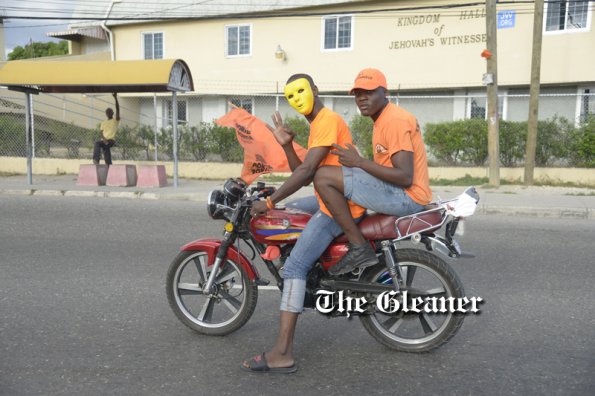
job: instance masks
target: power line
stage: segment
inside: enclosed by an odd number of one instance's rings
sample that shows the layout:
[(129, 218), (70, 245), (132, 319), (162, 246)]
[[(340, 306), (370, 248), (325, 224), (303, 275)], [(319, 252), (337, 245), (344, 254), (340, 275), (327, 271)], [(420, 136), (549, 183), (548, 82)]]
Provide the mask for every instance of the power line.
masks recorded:
[[(439, 4), (410, 7), (401, 7), (370, 10), (353, 10), (330, 12), (309, 11), (303, 12), (277, 11), (273, 12), (267, 11), (260, 11), (266, 14), (247, 13), (243, 14), (231, 14), (216, 10), (209, 11), (208, 14), (193, 15), (186, 13), (155, 16), (148, 16), (157, 13), (161, 13), (206, 3), (212, 0), (192, 3), (170, 3), (180, 5), (172, 8), (156, 10), (148, 13), (138, 13), (126, 16), (124, 10), (113, 11), (112, 16), (95, 16), (98, 12), (91, 11), (85, 12), (80, 12), (78, 16), (34, 16), (30, 15), (24, 16), (5, 16), (3, 19), (43, 20), (82, 21), (165, 21), (209, 19), (241, 19), (302, 18), (330, 15), (361, 15), (368, 18), (391, 18), (395, 15), (376, 15), (380, 13), (397, 13), (402, 16), (413, 15), (420, 11), (431, 10), (442, 10), (441, 16), (446, 17), (458, 16), (461, 8), (483, 6), (485, 2), (460, 3), (448, 4)], [(502, 1), (498, 3), (499, 6), (512, 5), (519, 5), (523, 7), (516, 10), (518, 15), (533, 14), (533, 8), (534, 0), (526, 0), (522, 1)], [(50, 12), (61, 12), (56, 9), (52, 10), (45, 8), (21, 8), (29, 11)], [(5, 26), (5, 28), (22, 28), (42, 26), (57, 26), (49, 25)], [(568, 0), (551, 0), (546, 3), (558, 3), (564, 2)], [(237, 5), (233, 3), (219, 3), (216, 5)], [(595, 6), (591, 6), (587, 9), (588, 13), (594, 10)], [(162, 4), (157, 2), (148, 2), (145, 4)], [(100, 12), (104, 12), (104, 6)], [(592, 3), (585, 1), (588, 5)]]
[[(213, 16), (194, 16), (186, 14), (153, 17), (147, 16), (141, 16), (147, 14), (138, 13), (134, 16), (93, 16), (94, 12), (81, 12), (82, 16), (62, 16), (58, 17), (38, 16), (6, 16), (5, 19), (43, 19), (50, 20), (54, 19), (71, 20), (85, 20), (89, 21), (96, 20), (124, 21), (145, 20), (199, 19), (214, 18), (244, 18), (261, 19), (285, 17), (313, 16), (351, 14), (355, 15), (370, 14), (374, 14), (386, 12), (420, 11), (434, 9), (441, 9), (446, 10), (467, 7), (484, 6), (486, 2), (472, 2), (468, 3), (440, 4), (420, 6), (388, 8), (368, 10), (352, 10), (331, 12), (311, 11), (292, 12), (290, 11), (267, 11), (263, 10), (264, 15), (260, 14), (256, 15), (250, 13), (244, 14), (217, 14), (217, 10), (212, 10)], [(150, 12), (150, 14), (159, 13), (192, 6), (199, 4), (197, 3), (182, 5), (168, 9), (161, 9)], [(533, 0), (521, 1), (500, 2), (501, 5), (510, 4), (534, 4)], [(48, 12), (48, 9), (37, 8), (35, 9), (29, 8), (28, 11)], [(122, 12), (114, 10), (113, 13), (116, 14)]]

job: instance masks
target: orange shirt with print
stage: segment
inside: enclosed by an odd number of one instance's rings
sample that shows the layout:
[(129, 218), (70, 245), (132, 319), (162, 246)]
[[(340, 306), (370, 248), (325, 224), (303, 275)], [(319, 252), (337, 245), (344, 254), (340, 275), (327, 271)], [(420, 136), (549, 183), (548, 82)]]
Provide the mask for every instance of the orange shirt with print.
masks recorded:
[[(308, 143), (308, 149), (315, 147), (331, 147), (334, 142), (341, 146), (345, 147), (347, 143), (352, 144), (352, 138), (348, 127), (344, 120), (336, 113), (327, 108), (322, 108), (310, 125), (310, 131)], [(327, 155), (321, 162), (319, 166), (341, 166), (337, 155), (331, 154), (330, 151)], [(348, 203), (352, 217), (357, 218), (364, 214), (365, 208), (348, 201)], [(332, 216), (320, 197), (316, 192), (321, 211), (331, 217)]]
[(415, 116), (393, 103), (389, 103), (374, 123), (373, 137), (372, 141), (374, 150), (374, 161), (380, 165), (392, 167), (391, 156), (400, 151), (406, 151), (413, 152), (413, 178), (411, 186), (404, 190), (411, 199), (420, 205), (426, 205), (431, 201), (432, 195), (430, 187), (426, 152), (420, 128)]

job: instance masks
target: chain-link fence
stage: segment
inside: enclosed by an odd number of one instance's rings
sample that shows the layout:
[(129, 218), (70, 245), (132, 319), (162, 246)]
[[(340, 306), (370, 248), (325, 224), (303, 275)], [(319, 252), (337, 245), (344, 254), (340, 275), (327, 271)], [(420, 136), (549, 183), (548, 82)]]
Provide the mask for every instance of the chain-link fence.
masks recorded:
[[(282, 95), (234, 95), (207, 96), (178, 95), (179, 157), (180, 161), (213, 161), (240, 162), (243, 156), (233, 131), (216, 125), (213, 121), (222, 116), (234, 106), (242, 107), (267, 123), (276, 109), (298, 131), (302, 145), (307, 142), (307, 122), (291, 108)], [(70, 158), (91, 160), (94, 142), (100, 138), (99, 125), (105, 118), (106, 107), (114, 107), (112, 95), (69, 95), (42, 94), (33, 96), (33, 138), (34, 156), (40, 158)], [(120, 95), (121, 121), (112, 153), (114, 160), (171, 161), (173, 152), (172, 119), (172, 96), (153, 96), (137, 97)], [(417, 116), (423, 131), (426, 125), (468, 119), (484, 119), (486, 115), (486, 94), (478, 91), (457, 95), (401, 95), (388, 98)], [(0, 96), (0, 156), (26, 156), (25, 119), (25, 95), (17, 92), (2, 90)], [(589, 114), (595, 114), (595, 93), (574, 88), (563, 92), (545, 93), (540, 96), (539, 109), (539, 120), (563, 119), (578, 128)], [(360, 144), (369, 139), (371, 123), (362, 122), (352, 96), (322, 95), (325, 105), (340, 114), (351, 125), (355, 142)], [(499, 112), (501, 120), (514, 121), (527, 121), (529, 108), (529, 94), (510, 91), (499, 96)]]

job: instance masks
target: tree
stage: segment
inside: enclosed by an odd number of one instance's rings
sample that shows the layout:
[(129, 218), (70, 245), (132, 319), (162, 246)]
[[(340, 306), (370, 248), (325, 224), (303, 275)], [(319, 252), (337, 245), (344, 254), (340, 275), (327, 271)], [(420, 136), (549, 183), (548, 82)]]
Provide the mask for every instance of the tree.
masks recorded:
[(8, 61), (13, 60), (26, 59), (50, 56), (64, 55), (68, 55), (68, 43), (65, 39), (57, 43), (53, 42), (31, 42), (23, 47), (19, 46), (15, 47), (8, 55)]

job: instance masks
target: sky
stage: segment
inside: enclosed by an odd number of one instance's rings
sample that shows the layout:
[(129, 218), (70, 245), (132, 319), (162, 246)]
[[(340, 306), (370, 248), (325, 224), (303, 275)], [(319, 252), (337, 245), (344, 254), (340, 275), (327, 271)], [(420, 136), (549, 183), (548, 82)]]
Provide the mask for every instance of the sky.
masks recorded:
[(54, 41), (57, 42), (58, 40), (45, 36), (47, 32), (61, 31), (67, 29), (69, 21), (59, 20), (17, 19), (10, 19), (10, 16), (51, 16), (55, 17), (64, 16), (70, 16), (77, 3), (77, 0), (0, 0), (0, 15), (4, 18), (4, 25), (6, 54), (10, 53), (14, 47), (26, 45), (30, 40), (40, 42)]

